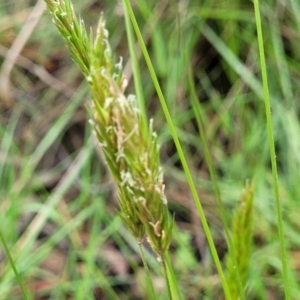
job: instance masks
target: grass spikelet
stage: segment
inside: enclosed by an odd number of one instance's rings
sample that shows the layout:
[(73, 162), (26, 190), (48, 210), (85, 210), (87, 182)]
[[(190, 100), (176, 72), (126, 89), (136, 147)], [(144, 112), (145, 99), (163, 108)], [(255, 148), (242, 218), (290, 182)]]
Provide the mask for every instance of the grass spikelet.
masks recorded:
[[(250, 258), (252, 247), (252, 223), (253, 195), (253, 184), (247, 182), (246, 186), (241, 196), (240, 202), (237, 208), (233, 219), (232, 228), (232, 240), (236, 258), (237, 258), (237, 266), (241, 280), (243, 286), (245, 287), (247, 278)], [(229, 255), (227, 255), (226, 260), (227, 271), (228, 285), (233, 299), (239, 299), (239, 292), (236, 280), (235, 266)]]

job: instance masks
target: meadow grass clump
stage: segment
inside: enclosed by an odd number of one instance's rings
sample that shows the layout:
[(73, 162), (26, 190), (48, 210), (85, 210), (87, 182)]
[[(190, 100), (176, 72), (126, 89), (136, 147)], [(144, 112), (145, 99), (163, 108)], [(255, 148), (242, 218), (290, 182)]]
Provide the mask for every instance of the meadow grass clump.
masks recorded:
[[(300, 72), (298, 43), (300, 36), (300, 8), (297, 1), (254, 1), (254, 5), (238, 0), (219, 5), (210, 1), (91, 1), (73, 1), (82, 18), (97, 26), (89, 34), (82, 20), (76, 18), (71, 1), (48, 0), (48, 6), (76, 64), (68, 65), (68, 53), (61, 50), (62, 45), (47, 14), (41, 17), (35, 30), (24, 33), (41, 2), (16, 5), (11, 0), (0, 6), (1, 24), (0, 53), (1, 79), (10, 77), (15, 105), (0, 115), (0, 178), (2, 225), (0, 231), (0, 299), (45, 299), (159, 299), (168, 299), (157, 260), (144, 246), (147, 238), (167, 268), (172, 299), (285, 299), (300, 299), (299, 268), (299, 164), (299, 85)], [(171, 249), (166, 251), (168, 244), (167, 231), (171, 234), (172, 218), (168, 216), (156, 141), (164, 144), (163, 152), (169, 208), (176, 213)], [(255, 178), (255, 199), (252, 210), (245, 197), (235, 211), (231, 209), (240, 195), (241, 185), (248, 178)], [(116, 57), (110, 44), (125, 52), (129, 49), (131, 70)], [(119, 213), (112, 212), (116, 206), (110, 200), (111, 179), (114, 179), (120, 207)], [(91, 96), (87, 105), (91, 126), (85, 126), (86, 115), (80, 106), (89, 88)], [(126, 94), (126, 74), (134, 85), (136, 97)], [(146, 115), (146, 106), (159, 132), (158, 140)], [(87, 80), (79, 86), (77, 65)], [(11, 52), (15, 58), (9, 63), (13, 70), (9, 75), (5, 70), (6, 62), (11, 60)], [(93, 155), (99, 141), (103, 158)], [(112, 175), (107, 177), (102, 164), (105, 159)], [(134, 254), (140, 249), (145, 271)], [(105, 10), (106, 25), (102, 16), (98, 25), (99, 9)], [(145, 273), (150, 278), (147, 263), (151, 269), (152, 282), (139, 275)], [(90, 140), (90, 127), (96, 135)], [(251, 189), (248, 185), (245, 190), (251, 195)], [(255, 222), (251, 223), (251, 213)]]
[[(160, 165), (159, 152), (156, 134), (153, 130), (152, 119), (149, 124), (140, 110), (136, 97), (132, 95), (125, 96), (127, 81), (122, 72), (122, 57), (116, 64), (110, 47), (109, 36), (103, 16), (101, 15), (95, 35), (87, 33), (83, 20), (76, 17), (72, 4), (70, 0), (45, 0), (53, 16), (53, 20), (66, 42), (67, 46), (73, 57), (90, 86), (91, 101), (87, 106), (91, 117), (90, 124), (102, 150), (105, 159), (117, 187), (120, 210), (120, 216), (130, 232), (136, 239), (140, 247), (145, 236), (158, 256), (162, 261), (166, 276), (167, 271), (164, 256), (169, 246), (172, 233), (173, 221), (169, 216), (164, 189), (162, 169)], [(230, 256), (227, 260), (228, 277), (224, 276), (223, 269), (216, 250), (193, 180), (161, 90), (144, 42), (128, 0), (124, 0), (148, 67), (164, 112), (194, 199), (213, 258), (220, 277), (226, 299), (245, 298), (244, 292), (250, 253), (252, 223), (251, 216), (253, 192), (251, 186), (247, 186), (245, 194), (233, 225), (233, 244), (228, 238)], [(209, 27), (204, 27), (203, 34), (212, 35)], [(281, 216), (279, 200), (277, 196), (278, 215)], [(172, 293), (167, 277), (169, 295), (172, 299)], [(283, 237), (281, 233), (281, 246), (284, 250)], [(276, 164), (273, 163), (273, 173), (276, 174)], [(282, 234), (281, 222), (279, 217), (279, 230)], [(223, 224), (225, 230), (228, 237), (226, 224)], [(269, 127), (271, 118), (267, 116)], [(238, 279), (238, 284), (233, 283)], [(274, 144), (271, 138), (270, 144)]]

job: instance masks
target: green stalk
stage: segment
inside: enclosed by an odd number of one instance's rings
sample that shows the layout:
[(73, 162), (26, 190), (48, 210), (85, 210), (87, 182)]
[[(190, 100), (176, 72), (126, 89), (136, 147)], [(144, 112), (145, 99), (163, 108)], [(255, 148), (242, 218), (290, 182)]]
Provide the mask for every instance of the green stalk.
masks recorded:
[(156, 90), (172, 136), (177, 149), (178, 153), (180, 159), (188, 182), (192, 193), (197, 210), (203, 226), (214, 261), (220, 277), (226, 299), (231, 299), (231, 298), (228, 286), (214, 243), (199, 197), (197, 193), (195, 185), (193, 181), (192, 176), (187, 163), (173, 123), (162, 92), (151, 61), (144, 42), (141, 33), (130, 4), (129, 0), (124, 0), (126, 4), (129, 15), (134, 28), (138, 39), (146, 62), (153, 82)]
[(170, 300), (173, 300), (173, 297), (170, 283), (166, 264), (164, 257), (163, 258), (162, 256), (161, 261), (162, 264), (165, 277), (165, 279), (167, 286), (168, 293), (169, 297)]
[(153, 284), (150, 273), (149, 268), (147, 262), (145, 258), (143, 247), (141, 243), (139, 242), (138, 242), (140, 254), (146, 274), (147, 279), (147, 283), (150, 290), (150, 293), (151, 299), (156, 300), (157, 298), (157, 296), (155, 292)]
[(180, 290), (179, 283), (178, 285), (177, 280), (176, 278), (170, 261), (169, 254), (167, 251), (165, 254), (165, 260), (168, 274), (169, 278), (170, 287), (173, 294), (176, 293), (177, 296), (179, 300), (183, 300), (183, 298), (182, 294)]
[[(130, 57), (134, 76), (134, 81), (136, 93), (141, 113), (142, 122), (144, 126), (148, 127), (147, 121), (147, 117), (144, 98), (142, 82), (141, 83), (140, 71), (136, 55), (134, 34), (132, 28), (125, 1), (123, 0), (124, 13), (128, 44), (129, 46)], [(150, 288), (152, 298), (157, 299), (154, 289), (149, 270), (147, 263), (145, 259), (142, 245), (138, 242), (140, 253), (146, 273), (148, 284)], [(168, 273), (165, 272), (165, 268), (164, 270), (166, 281), (168, 287), (169, 295), (172, 295), (172, 287), (175, 287), (177, 294), (180, 296), (179, 287), (174, 276), (174, 274), (170, 264), (169, 263), (168, 269), (173, 276), (168, 277)], [(179, 299), (182, 299), (181, 295)]]
[(1, 229), (0, 232), (0, 238), (5, 250), (7, 256), (11, 266), (15, 275), (23, 296), (23, 299), (27, 300), (28, 299), (26, 293), (20, 276), (15, 265), (12, 257), (10, 252), (3, 235)]
[(278, 230), (281, 252), (281, 257), (283, 273), (283, 277), (285, 288), (285, 299), (291, 299), (291, 291), (288, 273), (287, 259), (285, 243), (284, 238), (284, 232), (283, 225), (282, 212), (281, 205), (279, 197), (279, 189), (277, 168), (275, 148), (271, 114), (270, 97), (268, 87), (268, 81), (266, 65), (264, 49), (264, 44), (262, 32), (262, 28), (260, 15), (259, 4), (259, 0), (254, 0), (254, 6), (257, 32), (260, 61), (261, 70), (263, 85), (264, 92), (265, 108), (267, 123), (268, 139), (269, 141), (272, 170), (273, 181), (277, 215), (277, 222)]

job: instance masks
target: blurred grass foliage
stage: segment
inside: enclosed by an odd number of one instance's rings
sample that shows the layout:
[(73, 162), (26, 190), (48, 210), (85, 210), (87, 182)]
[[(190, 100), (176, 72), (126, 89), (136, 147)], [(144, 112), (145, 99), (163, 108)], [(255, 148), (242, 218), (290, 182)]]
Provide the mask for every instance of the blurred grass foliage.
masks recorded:
[[(84, 105), (89, 96), (86, 85), (57, 32), (48, 13), (43, 14), (14, 62), (12, 71), (8, 74), (3, 71), (13, 45), (36, 2), (14, 0), (0, 2), (0, 83), (10, 75), (9, 96), (1, 83), (0, 98), (0, 228), (30, 299), (147, 299), (145, 278), (135, 241), (125, 229), (116, 213), (115, 191), (105, 165), (95, 151)], [(253, 221), (253, 241), (246, 292), (246, 299), (284, 299), (275, 204), (258, 51), (253, 4), (248, 1), (193, 0), (169, 1), (140, 0), (131, 2), (180, 139), (209, 223), (219, 255), (223, 263), (227, 250), (224, 234), (207, 166), (204, 159), (204, 150), (189, 93), (187, 68), (183, 50), (189, 57), (204, 126), (228, 222), (230, 224), (247, 178), (254, 178)], [(279, 177), (279, 189), (282, 206), (291, 281), (291, 294), (293, 299), (300, 299), (299, 275), (300, 236), (299, 232), (300, 196), (299, 172), (300, 168), (300, 51), (300, 5), (298, 0), (261, 0), (261, 10)], [(171, 213), (175, 213), (176, 224), (170, 250), (170, 258), (185, 299), (216, 299), (222, 295), (222, 289), (207, 246), (170, 132), (167, 126), (146, 65), (137, 46), (148, 117), (153, 117), (161, 149), (167, 195)], [(125, 73), (129, 80), (128, 92), (134, 91), (121, 1), (104, 1), (73, 0), (76, 10), (90, 27), (96, 28), (100, 12), (104, 11), (113, 52), (125, 58)], [(1, 244), (0, 249), (0, 299), (24, 299)], [(161, 293), (161, 299), (166, 299), (167, 295), (158, 263), (149, 246), (145, 254), (153, 276), (155, 289)]]

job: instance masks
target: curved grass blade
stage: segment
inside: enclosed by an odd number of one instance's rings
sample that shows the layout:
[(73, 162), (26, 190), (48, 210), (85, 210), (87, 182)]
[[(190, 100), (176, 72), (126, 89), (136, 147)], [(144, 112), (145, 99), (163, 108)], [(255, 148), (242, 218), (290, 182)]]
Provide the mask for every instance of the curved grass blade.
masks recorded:
[(279, 197), (279, 188), (277, 168), (275, 147), (271, 113), (270, 96), (268, 86), (268, 81), (266, 65), (264, 49), (264, 44), (260, 14), (259, 4), (259, 0), (254, 0), (254, 5), (257, 33), (260, 62), (263, 85), (264, 96), (265, 104), (265, 110), (267, 122), (268, 139), (269, 143), (272, 171), (274, 189), (276, 209), (277, 213), (277, 222), (279, 238), (281, 253), (281, 257), (283, 273), (283, 277), (285, 288), (285, 299), (291, 299), (291, 290), (289, 277), (288, 272), (287, 258), (284, 234), (281, 203)]
[(205, 215), (198, 195), (196, 189), (193, 179), (186, 160), (173, 123), (161, 89), (157, 78), (151, 61), (138, 25), (136, 20), (129, 0), (124, 0), (129, 14), (143, 53), (146, 62), (153, 82), (156, 90), (164, 113), (175, 144), (188, 182), (196, 205), (197, 210), (203, 226), (213, 258), (220, 277), (226, 299), (231, 299), (231, 298), (228, 286), (216, 249)]

